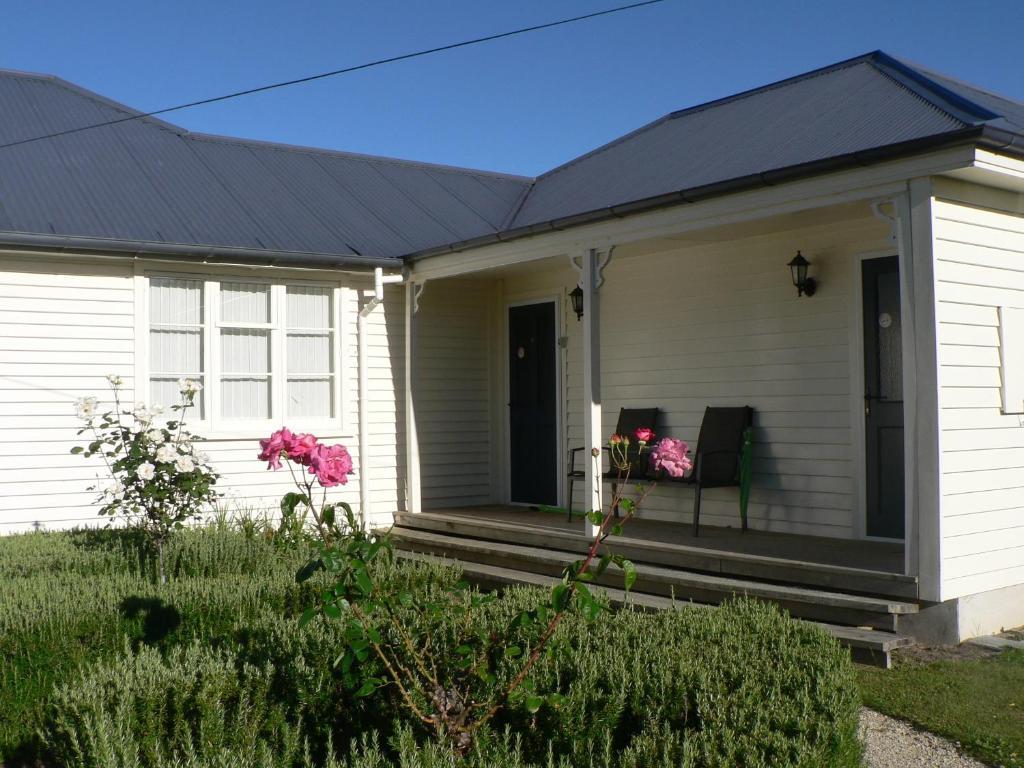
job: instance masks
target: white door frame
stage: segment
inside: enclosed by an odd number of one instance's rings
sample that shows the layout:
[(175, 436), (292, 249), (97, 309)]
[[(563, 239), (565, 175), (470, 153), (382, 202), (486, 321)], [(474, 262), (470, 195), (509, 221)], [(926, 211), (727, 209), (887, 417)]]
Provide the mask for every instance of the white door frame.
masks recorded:
[(913, 404), (916, 390), (916, 368), (906, 351), (914, 345), (912, 315), (903, 257), (895, 243), (892, 248), (855, 253), (851, 259), (850, 344), (850, 407), (854, 476), (853, 531), (856, 539), (906, 543), (913, 529), (911, 525), (912, 513), (911, 496), (905, 494), (905, 519), (904, 538), (894, 538), (870, 536), (866, 533), (867, 488), (866, 483), (866, 431), (864, 417), (865, 386), (864, 381), (864, 334), (862, 265), (864, 261), (896, 256), (899, 262), (903, 362), (904, 475), (905, 485), (912, 480), (914, 471), (912, 450), (916, 427)]
[[(509, 360), (511, 351), (509, 347), (509, 312), (511, 308), (542, 304), (553, 304), (555, 313), (554, 343), (556, 371), (555, 384), (556, 414), (556, 448), (557, 466), (556, 491), (558, 504), (565, 504), (566, 481), (565, 420), (564, 374), (566, 350), (559, 341), (566, 336), (563, 297), (559, 294), (549, 294), (535, 297), (504, 302), (501, 325), (502, 341), (498, 346), (503, 354), (501, 366), (502, 374), (501, 399), (504, 415), (501, 421), (503, 432), (501, 442), (503, 449), (503, 503), (511, 504), (511, 463), (510, 392), (509, 384), (510, 374)], [(532, 506), (526, 503), (516, 503), (520, 506)]]

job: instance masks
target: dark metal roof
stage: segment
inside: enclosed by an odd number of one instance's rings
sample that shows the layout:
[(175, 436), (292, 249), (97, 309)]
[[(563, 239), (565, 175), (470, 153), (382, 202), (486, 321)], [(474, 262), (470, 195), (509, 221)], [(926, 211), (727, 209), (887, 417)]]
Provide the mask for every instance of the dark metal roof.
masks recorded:
[[(671, 114), (534, 179), (406, 161), (191, 133), (151, 117), (0, 150), (0, 245), (81, 248), (151, 254), (191, 254), (208, 259), (338, 266), (400, 265), (402, 257), (418, 258), (712, 196), (955, 144), (969, 143), (1024, 156), (1024, 105), (877, 51), (767, 86)], [(0, 71), (0, 144), (139, 113), (54, 77)]]
[[(151, 253), (189, 252), (224, 259), (272, 259), (277, 262), (328, 265), (388, 263), (405, 254), (498, 231), (529, 186), (530, 179), (422, 163), (196, 134), (151, 117), (0, 149), (0, 242), (44, 245), (51, 240), (72, 247)], [(138, 113), (55, 77), (0, 71), (0, 145)]]
[(1024, 133), (1024, 119), (1015, 125), (1000, 116), (1016, 120), (1024, 115), (1024, 106), (943, 78), (941, 82), (931, 73), (877, 52), (791, 79), (672, 114), (539, 177), (510, 226), (510, 230), (637, 201), (831, 159), (945, 135), (987, 123)]

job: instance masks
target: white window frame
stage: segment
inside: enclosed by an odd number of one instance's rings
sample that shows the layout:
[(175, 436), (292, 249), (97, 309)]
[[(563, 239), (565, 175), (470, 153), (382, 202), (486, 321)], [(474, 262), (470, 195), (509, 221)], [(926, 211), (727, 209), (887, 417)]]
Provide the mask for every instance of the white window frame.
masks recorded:
[[(264, 436), (283, 426), (298, 432), (311, 432), (319, 436), (352, 437), (344, 366), (347, 359), (345, 319), (350, 290), (337, 280), (266, 276), (232, 272), (202, 273), (164, 269), (137, 269), (135, 275), (136, 399), (148, 403), (150, 396), (150, 279), (158, 278), (199, 280), (203, 282), (203, 374), (205, 383), (206, 409), (205, 419), (189, 418), (190, 429), (209, 438), (238, 439)], [(331, 341), (334, 417), (313, 419), (290, 417), (286, 412), (286, 389), (288, 380), (286, 342), (288, 331), (286, 313), (287, 287), (311, 287), (331, 289)], [(232, 419), (221, 416), (221, 329), (243, 327), (268, 329), (270, 333), (271, 365), (271, 417), (267, 419)], [(264, 283), (270, 286), (270, 323), (249, 324), (221, 321), (220, 283)]]

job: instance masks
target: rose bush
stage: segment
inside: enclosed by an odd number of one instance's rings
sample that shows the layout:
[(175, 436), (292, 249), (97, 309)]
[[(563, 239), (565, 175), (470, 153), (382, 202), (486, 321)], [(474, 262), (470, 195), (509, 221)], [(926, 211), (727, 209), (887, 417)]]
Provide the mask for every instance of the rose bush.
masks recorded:
[[(566, 567), (560, 580), (541, 603), (516, 615), (505, 632), (479, 633), (477, 618), (496, 597), (471, 591), (466, 584), (439, 588), (428, 594), (377, 581), (375, 557), (393, 552), (389, 535), (368, 531), (345, 502), (327, 503), (327, 489), (346, 482), (352, 471), (351, 458), (342, 445), (324, 446), (313, 435), (300, 435), (283, 428), (261, 441), (258, 458), (274, 471), (287, 463), (298, 489), (282, 498), (282, 515), (310, 512), (320, 539), (317, 556), (297, 572), (300, 583), (323, 571), (333, 584), (320, 592), (319, 604), (305, 611), (299, 623), (305, 624), (319, 614), (346, 622), (345, 646), (335, 660), (345, 683), (359, 699), (380, 690), (390, 692), (395, 703), (460, 755), (473, 749), (480, 731), (500, 713), (518, 709), (534, 715), (544, 706), (558, 707), (561, 696), (557, 691), (540, 691), (530, 674), (549, 651), (548, 644), (569, 611), (594, 622), (608, 607), (588, 585), (603, 576), (611, 564), (622, 570), (626, 591), (636, 582), (637, 570), (630, 561), (608, 549), (607, 542), (633, 515), (651, 488), (638, 484), (635, 498), (623, 494), (634, 468), (647, 460), (647, 445), (656, 435), (646, 426), (634, 432), (635, 446), (627, 436), (613, 435), (608, 442), (619, 479), (607, 510), (591, 510), (586, 514), (595, 531), (585, 556)], [(435, 634), (440, 618), (454, 619), (453, 635), (442, 640)], [(319, 501), (313, 496), (313, 478), (325, 489)], [(345, 521), (338, 521), (335, 510), (344, 510)], [(620, 508), (625, 510), (625, 520), (617, 519)], [(592, 460), (600, 464), (600, 450)]]
[(187, 379), (179, 380), (181, 401), (170, 409), (177, 415), (163, 422), (159, 421), (164, 408), (139, 402), (132, 410), (122, 409), (120, 400), (123, 378), (110, 374), (107, 378), (113, 393), (114, 409), (101, 413), (98, 399), (92, 396), (80, 398), (75, 402), (75, 411), (84, 424), (78, 435), (91, 432), (94, 439), (86, 446), (75, 446), (70, 452), (88, 457), (100, 456), (104, 461), (112, 483), (101, 489), (99, 514), (121, 519), (144, 532), (157, 557), (159, 580), (165, 584), (164, 550), (169, 537), (189, 520), (199, 518), (216, 504), (220, 497), (215, 488), (218, 476), (209, 465), (208, 456), (194, 447), (197, 440), (185, 427), (186, 413), (203, 387), (197, 382)]

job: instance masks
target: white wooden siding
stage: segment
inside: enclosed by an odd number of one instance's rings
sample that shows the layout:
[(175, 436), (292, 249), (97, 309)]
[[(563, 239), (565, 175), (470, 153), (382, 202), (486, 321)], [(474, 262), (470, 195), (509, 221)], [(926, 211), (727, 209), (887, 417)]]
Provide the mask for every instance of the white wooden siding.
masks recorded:
[[(0, 533), (43, 528), (50, 529), (97, 523), (95, 494), (87, 489), (102, 476), (101, 465), (70, 454), (70, 448), (84, 441), (75, 434), (80, 425), (73, 412), (75, 398), (90, 395), (108, 398), (107, 372), (125, 377), (125, 402), (134, 402), (137, 344), (133, 269), (130, 264), (61, 261), (5, 255), (0, 259)], [(401, 426), (393, 380), (402, 376), (403, 302), (401, 289), (390, 287), (384, 304), (376, 309), (369, 320), (369, 401), (370, 495), (376, 521), (387, 524), (393, 511), (405, 505), (399, 462)], [(291, 487), (287, 472), (268, 472), (257, 459), (257, 434), (208, 440), (203, 446), (221, 475), (226, 507), (277, 510), (280, 496)], [(331, 493), (359, 508), (358, 429), (356, 315), (360, 292), (369, 288), (372, 281), (354, 276), (343, 293), (341, 374), (344, 380), (345, 434), (318, 434), (323, 440), (345, 443), (356, 461), (357, 473), (347, 486)], [(282, 425), (268, 425), (267, 432)]]
[(456, 280), (430, 281), (421, 297), (416, 322), (416, 362), (415, 395), (420, 452), (422, 500), (424, 509), (489, 503), (495, 500), (492, 491), (492, 442), (491, 415), (496, 406), (492, 391), (492, 362), (494, 358), (494, 330), (492, 326), (494, 292), (490, 281)]
[(72, 409), (75, 399), (94, 394), (108, 401), (107, 372), (124, 376), (129, 403), (134, 395), (134, 303), (131, 266), (111, 265), (47, 264), (39, 260), (3, 256), (0, 262), (0, 467), (0, 533), (67, 526), (95, 518), (94, 494), (86, 489), (96, 483), (102, 462), (71, 455), (69, 448), (86, 440), (75, 435), (81, 425)]
[[(659, 407), (662, 411), (659, 433), (683, 438), (694, 446), (706, 405), (755, 407), (755, 479), (749, 515), (752, 528), (840, 537), (855, 535), (857, 457), (852, 454), (851, 403), (851, 315), (853, 254), (886, 248), (885, 231), (875, 219), (864, 220), (703, 245), (679, 246), (656, 254), (634, 255), (629, 248), (618, 249), (606, 270), (601, 309), (603, 428), (610, 435), (621, 407)], [(566, 402), (566, 448), (580, 443), (582, 435), (582, 353), (578, 321), (567, 307)], [(521, 300), (571, 291), (577, 277), (565, 260), (564, 265), (519, 271), (503, 279), (506, 300)], [(647, 500), (643, 516), (688, 523), (692, 516), (692, 490), (677, 487), (656, 490)], [(705, 491), (701, 520), (712, 525), (739, 525), (738, 496), (734, 488)], [(813, 261), (812, 274), (821, 286), (813, 298), (798, 298), (785, 264), (799, 248)]]
[(942, 597), (947, 599), (1024, 582), (1024, 416), (1003, 413), (1001, 393), (999, 307), (1024, 307), (1024, 216), (969, 204), (975, 199), (990, 202), (993, 193), (958, 185), (954, 190), (958, 199), (935, 199), (933, 223), (938, 324), (942, 473), (941, 477)]

